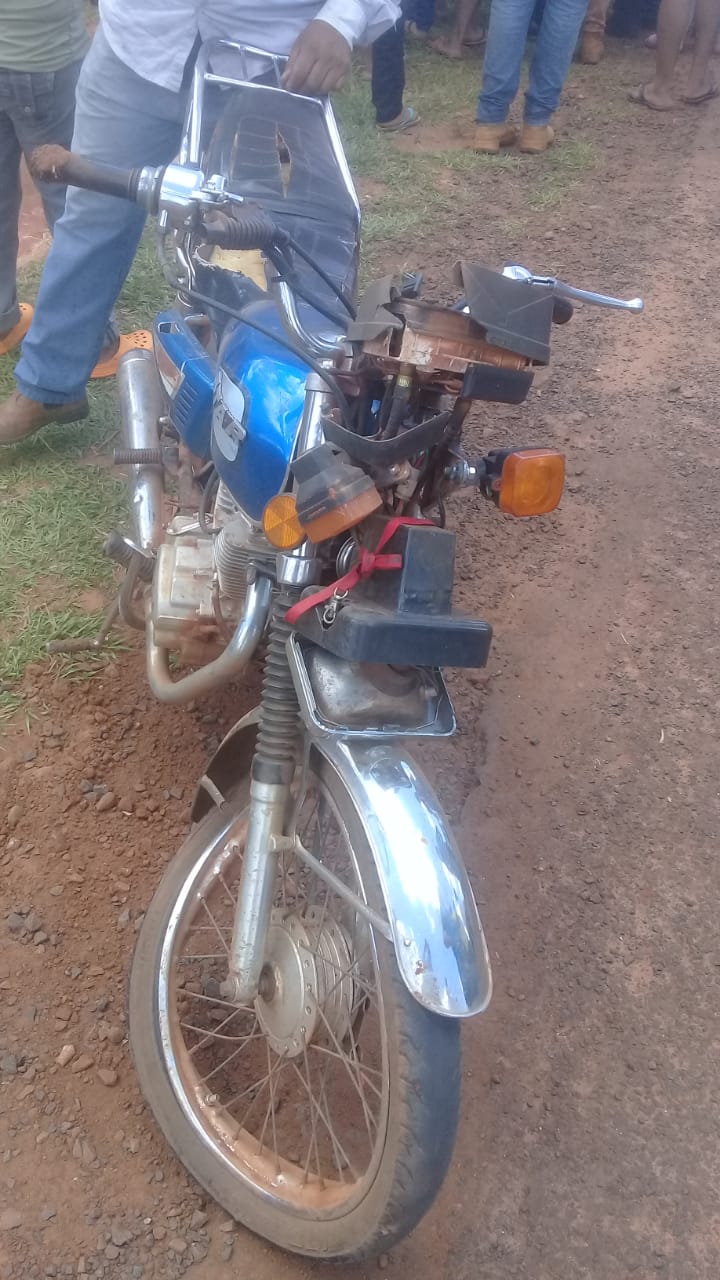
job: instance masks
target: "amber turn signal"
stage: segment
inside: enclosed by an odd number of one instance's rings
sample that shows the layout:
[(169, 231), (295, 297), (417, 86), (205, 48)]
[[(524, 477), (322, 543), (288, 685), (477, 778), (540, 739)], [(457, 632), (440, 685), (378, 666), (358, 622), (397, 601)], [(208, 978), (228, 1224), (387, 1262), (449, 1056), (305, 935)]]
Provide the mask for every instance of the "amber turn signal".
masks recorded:
[(280, 550), (292, 550), (302, 543), (306, 535), (298, 518), (295, 498), (291, 494), (281, 493), (270, 499), (263, 512), (262, 522), (264, 534), (272, 546)]
[(550, 449), (535, 448), (512, 452), (506, 458), (499, 483), (498, 502), (500, 510), (517, 517), (526, 517), (546, 514), (554, 510), (559, 504), (563, 491), (565, 472), (565, 460), (563, 455)]

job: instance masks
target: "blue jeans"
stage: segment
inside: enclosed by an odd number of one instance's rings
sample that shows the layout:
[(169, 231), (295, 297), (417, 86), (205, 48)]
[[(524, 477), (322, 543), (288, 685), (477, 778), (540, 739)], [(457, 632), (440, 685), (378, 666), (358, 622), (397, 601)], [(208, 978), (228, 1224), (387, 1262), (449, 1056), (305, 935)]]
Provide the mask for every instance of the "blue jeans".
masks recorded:
[[(72, 135), (76, 85), (81, 63), (77, 61), (55, 72), (19, 72), (0, 67), (0, 240), (0, 336), (18, 324), (20, 313), (16, 289), (16, 273), (18, 246), (18, 222), (21, 200), (20, 164), (22, 155), (27, 155), (38, 146), (50, 143), (69, 146)], [(57, 185), (38, 183), (47, 222), (51, 230), (64, 210), (66, 188)]]
[[(87, 382), (106, 339), (112, 309), (133, 262), (146, 216), (134, 205), (121, 199), (69, 188), (64, 214), (56, 224), (53, 243), (44, 268), (33, 321), (14, 374), (21, 393), (45, 404), (65, 404), (83, 400)], [(170, 163), (179, 148), (186, 92), (174, 93), (140, 78), (114, 55), (100, 28), (84, 63), (78, 84), (73, 149), (91, 159), (129, 167)]]
[[(546, 125), (557, 108), (588, 5), (588, 0), (546, 0), (530, 68), (529, 86), (525, 99), (524, 119), (528, 125)], [(506, 120), (510, 106), (518, 91), (523, 57), (536, 0), (492, 0), (483, 73), (482, 90), (478, 101), (477, 118), (478, 123), (501, 123)]]

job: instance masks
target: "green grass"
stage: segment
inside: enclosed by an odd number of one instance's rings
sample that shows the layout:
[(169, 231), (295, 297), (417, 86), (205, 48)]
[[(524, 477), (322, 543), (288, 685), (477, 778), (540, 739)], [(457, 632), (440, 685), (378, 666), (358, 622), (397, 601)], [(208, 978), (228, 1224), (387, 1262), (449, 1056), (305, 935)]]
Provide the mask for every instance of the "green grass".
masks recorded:
[[(565, 201), (573, 200), (579, 182), (597, 163), (591, 144), (581, 138), (563, 141), (546, 156), (532, 159), (515, 154), (481, 157), (457, 146), (457, 125), (470, 126), (479, 85), (480, 64), (477, 58), (454, 64), (414, 45), (408, 55), (406, 100), (418, 109), (431, 138), (420, 148), (409, 148), (375, 129), (368, 82), (356, 76), (336, 104), (352, 172), (366, 193), (363, 226), (363, 278), (371, 277), (378, 258), (386, 246), (402, 254), (414, 247), (416, 235), (424, 232), (424, 245), (453, 226), (459, 209), (479, 209), (484, 227), (494, 229), (500, 243), (520, 239), (529, 220), (548, 214), (559, 216)], [(90, 387), (91, 417), (83, 424), (51, 429), (16, 447), (0, 451), (0, 722), (20, 705), (20, 682), (27, 663), (45, 659), (45, 645), (54, 638), (94, 634), (102, 613), (82, 597), (92, 588), (109, 594), (113, 571), (101, 554), (104, 535), (127, 518), (125, 485), (105, 465), (117, 431), (115, 384), (111, 382)], [(153, 229), (146, 235), (117, 309), (122, 328), (146, 327), (169, 295), (156, 258)], [(92, 659), (84, 657), (52, 660), (60, 675), (80, 679), (92, 670)], [(33, 301), (43, 265), (35, 261), (22, 272), (21, 296)], [(12, 389), (14, 357), (0, 358), (0, 399)], [(586, 69), (573, 70), (584, 90)]]
[[(112, 567), (102, 554), (103, 539), (113, 528), (127, 522), (127, 494), (125, 482), (100, 461), (112, 446), (118, 430), (114, 380), (90, 387), (91, 418), (80, 424), (51, 428), (28, 441), (0, 452), (0, 722), (16, 709), (20, 701), (15, 689), (28, 663), (44, 659), (48, 640), (94, 635), (102, 616), (102, 609), (86, 607), (81, 597), (91, 589), (109, 593), (112, 582)], [(168, 292), (155, 258), (154, 236), (147, 235), (117, 310), (122, 328), (146, 327), (156, 310), (167, 302)], [(58, 673), (69, 678), (92, 669), (92, 657), (52, 659)], [(22, 299), (33, 300), (43, 265), (34, 261), (21, 274)], [(0, 358), (0, 397), (12, 390), (14, 357)]]

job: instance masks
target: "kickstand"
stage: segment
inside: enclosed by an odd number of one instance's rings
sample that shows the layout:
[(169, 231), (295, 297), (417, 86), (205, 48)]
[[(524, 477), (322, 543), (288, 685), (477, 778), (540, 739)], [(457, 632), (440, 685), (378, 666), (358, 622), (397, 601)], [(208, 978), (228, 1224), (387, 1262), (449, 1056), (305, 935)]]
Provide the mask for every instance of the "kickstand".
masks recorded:
[(93, 637), (58, 640), (48, 642), (46, 647), (48, 654), (71, 654), (85, 652), (98, 652), (102, 650), (110, 632), (119, 615), (119, 604), (116, 598), (107, 610), (97, 634)]

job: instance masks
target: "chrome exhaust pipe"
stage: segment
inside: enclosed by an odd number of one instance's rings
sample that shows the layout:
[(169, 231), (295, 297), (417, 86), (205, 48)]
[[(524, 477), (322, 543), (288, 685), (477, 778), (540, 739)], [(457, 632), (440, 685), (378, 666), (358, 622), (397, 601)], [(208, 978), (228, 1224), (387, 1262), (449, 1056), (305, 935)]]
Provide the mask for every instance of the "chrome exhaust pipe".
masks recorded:
[(171, 678), (168, 651), (157, 645), (150, 610), (146, 619), (146, 649), (148, 680), (153, 693), (160, 701), (178, 705), (203, 696), (237, 678), (242, 672), (257, 649), (267, 626), (272, 600), (273, 583), (270, 578), (258, 575), (248, 588), (243, 613), (230, 640), (221, 655), (203, 667), (175, 680)]
[[(119, 392), (122, 439), (126, 450), (152, 450), (160, 457), (159, 420), (164, 410), (163, 395), (153, 352), (141, 348), (127, 353), (120, 361), (117, 376)], [(163, 540), (163, 512), (164, 482), (162, 465), (155, 463), (132, 464), (129, 468), (129, 488), (134, 530), (133, 539), (138, 549), (145, 553), (153, 554)]]

